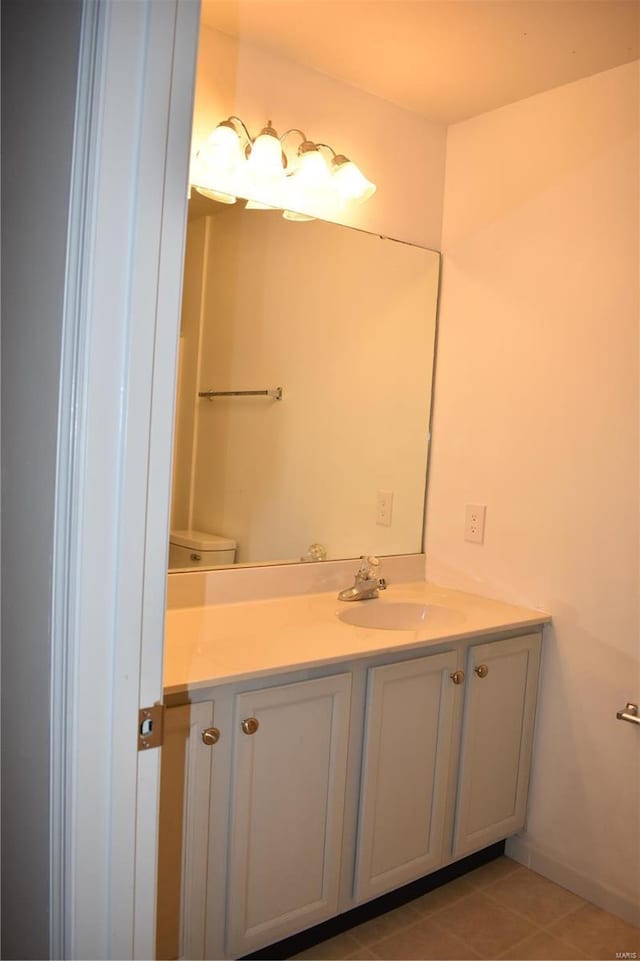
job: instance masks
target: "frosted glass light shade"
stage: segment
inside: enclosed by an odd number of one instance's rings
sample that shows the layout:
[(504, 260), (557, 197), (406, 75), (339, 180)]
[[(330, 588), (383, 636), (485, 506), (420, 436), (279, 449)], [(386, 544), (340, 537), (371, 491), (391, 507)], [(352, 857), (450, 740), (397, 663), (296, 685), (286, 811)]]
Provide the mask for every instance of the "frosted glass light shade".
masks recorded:
[(271, 205), (258, 201), (249, 199), (245, 205), (245, 209), (250, 210), (272, 210), (275, 208)]
[(364, 176), (356, 164), (344, 157), (340, 156), (333, 159), (334, 168), (333, 177), (333, 182), (340, 196), (345, 200), (352, 200), (363, 202), (370, 198), (376, 190), (376, 186)]
[(283, 204), (285, 219), (299, 221), (313, 220), (332, 205), (332, 180), (331, 173), (323, 156), (315, 144), (306, 141), (300, 149), (295, 170), (286, 179), (286, 191)]
[(265, 180), (273, 179), (283, 176), (284, 172), (282, 157), (282, 150), (280, 142), (275, 133), (270, 133), (263, 131), (253, 143), (246, 167), (247, 173), (254, 178)]
[(208, 165), (216, 170), (228, 172), (238, 167), (244, 160), (240, 140), (234, 129), (223, 123), (216, 127), (200, 151), (200, 158)]
[(321, 188), (327, 185), (331, 176), (330, 171), (324, 158), (318, 149), (307, 150), (300, 155), (298, 162), (298, 167), (294, 175), (297, 182), (304, 183), (304, 186), (310, 188)]
[(219, 191), (213, 190), (200, 186), (194, 185), (195, 190), (207, 198), (226, 204), (234, 204), (237, 200), (236, 196)]
[(314, 220), (316, 218), (310, 215), (304, 214), (294, 211), (288, 210), (284, 210), (283, 214), (283, 218), (293, 222), (305, 222)]

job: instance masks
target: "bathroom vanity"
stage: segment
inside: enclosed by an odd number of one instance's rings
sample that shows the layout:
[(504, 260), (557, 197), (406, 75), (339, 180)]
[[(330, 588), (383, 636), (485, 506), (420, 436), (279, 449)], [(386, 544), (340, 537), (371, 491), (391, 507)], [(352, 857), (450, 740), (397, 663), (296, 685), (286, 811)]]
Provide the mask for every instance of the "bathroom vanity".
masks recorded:
[[(543, 624), (551, 619), (545, 614), (418, 582), (394, 585), (377, 600), (339, 605), (334, 591), (251, 602), (178, 607), (168, 611), (165, 674), (165, 741), (163, 746), (158, 917), (158, 957), (236, 958), (308, 928), (514, 834), (524, 826)], [(343, 621), (344, 610), (368, 610), (366, 619), (391, 624), (413, 612), (420, 621), (408, 630), (358, 626)]]

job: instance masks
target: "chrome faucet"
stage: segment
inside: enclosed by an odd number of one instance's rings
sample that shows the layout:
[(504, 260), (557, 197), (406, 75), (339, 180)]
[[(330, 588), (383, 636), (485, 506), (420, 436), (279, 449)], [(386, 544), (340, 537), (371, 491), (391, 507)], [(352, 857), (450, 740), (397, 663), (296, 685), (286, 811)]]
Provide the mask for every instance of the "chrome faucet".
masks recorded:
[(342, 601), (357, 601), (378, 598), (380, 590), (386, 589), (386, 582), (384, 578), (378, 578), (374, 573), (379, 564), (379, 560), (374, 556), (362, 555), (360, 567), (356, 573), (354, 585), (341, 591), (338, 595), (338, 599)]

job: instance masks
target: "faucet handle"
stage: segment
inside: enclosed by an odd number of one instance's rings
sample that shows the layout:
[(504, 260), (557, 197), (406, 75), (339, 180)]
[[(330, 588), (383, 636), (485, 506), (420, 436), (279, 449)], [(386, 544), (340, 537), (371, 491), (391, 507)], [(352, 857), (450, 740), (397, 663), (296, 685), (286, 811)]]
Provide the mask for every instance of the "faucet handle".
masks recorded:
[(379, 566), (379, 559), (373, 555), (360, 555), (361, 564), (359, 569), (357, 575), (363, 578), (369, 579), (373, 577), (373, 570)]

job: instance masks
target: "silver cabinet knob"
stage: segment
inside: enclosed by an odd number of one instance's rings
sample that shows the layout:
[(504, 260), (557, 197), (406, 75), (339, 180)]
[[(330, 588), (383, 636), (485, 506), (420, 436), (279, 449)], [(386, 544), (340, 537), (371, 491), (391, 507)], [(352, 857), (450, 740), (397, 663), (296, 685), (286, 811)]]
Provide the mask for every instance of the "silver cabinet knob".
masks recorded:
[(203, 729), (202, 734), (202, 740), (206, 746), (210, 746), (214, 745), (219, 741), (220, 737), (220, 732), (218, 728), (214, 727)]
[(451, 674), (450, 677), (455, 685), (459, 685), (463, 683), (465, 678), (464, 671), (458, 670)]
[(481, 679), (486, 677), (489, 673), (489, 669), (487, 665), (482, 664), (474, 668), (476, 675)]
[(245, 719), (241, 722), (241, 728), (244, 734), (249, 735), (255, 734), (259, 727), (259, 722), (254, 716), (249, 718)]

